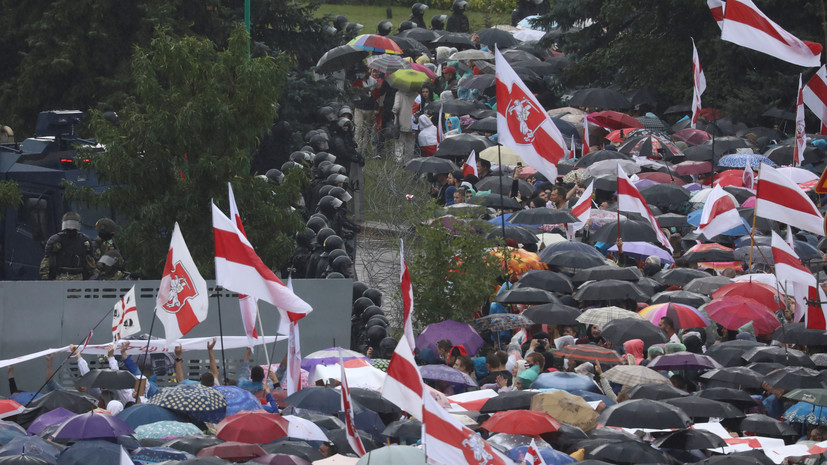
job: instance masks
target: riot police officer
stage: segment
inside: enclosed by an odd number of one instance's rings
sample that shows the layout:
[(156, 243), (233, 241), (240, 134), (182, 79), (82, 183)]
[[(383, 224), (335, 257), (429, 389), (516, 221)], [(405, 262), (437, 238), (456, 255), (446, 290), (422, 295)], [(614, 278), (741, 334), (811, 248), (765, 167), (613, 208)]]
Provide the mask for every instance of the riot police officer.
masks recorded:
[(448, 17), (445, 26), (447, 32), (455, 32), (466, 33), (470, 32), (470, 26), (468, 18), (465, 14), (465, 10), (468, 2), (464, 0), (455, 0), (452, 6), (453, 14)]
[(97, 271), (92, 279), (116, 280), (124, 278), (124, 261), (119, 249), (114, 240), (118, 227), (112, 219), (104, 217), (99, 219), (95, 224), (95, 228), (98, 233), (98, 237), (93, 242), (93, 257), (96, 263)]
[(81, 218), (77, 212), (68, 212), (62, 216), (61, 231), (51, 236), (46, 243), (44, 257), (41, 262), (40, 269), (41, 280), (78, 280), (89, 279), (95, 272), (95, 261), (92, 246), (92, 241), (84, 234), (80, 232)]
[(411, 8), (412, 13), (409, 19), (412, 22), (417, 26), (415, 27), (426, 28), (427, 26), (424, 17), (425, 12), (428, 8), (428, 6), (422, 3), (414, 3)]

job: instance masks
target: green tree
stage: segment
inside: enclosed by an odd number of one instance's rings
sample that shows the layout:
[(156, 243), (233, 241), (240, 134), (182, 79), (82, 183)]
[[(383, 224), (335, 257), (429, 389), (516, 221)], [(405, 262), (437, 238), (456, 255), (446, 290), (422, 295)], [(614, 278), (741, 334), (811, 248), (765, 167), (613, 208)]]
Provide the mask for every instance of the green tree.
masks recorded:
[(301, 222), (288, 206), (297, 196), (302, 178), (299, 174), (288, 176), (285, 184), (277, 186), (249, 175), (250, 152), (257, 142), (257, 138), (275, 120), (277, 99), (282, 91), (286, 67), (285, 60), (269, 57), (248, 59), (248, 34), (240, 25), (232, 32), (226, 49), (220, 50), (209, 40), (195, 37), (175, 38), (167, 30), (160, 30), (148, 48), (138, 48), (133, 59), (134, 93), (119, 110), (120, 124), (116, 126), (105, 120), (100, 112), (94, 113), (90, 127), (107, 151), (90, 154), (90, 166), (101, 181), (112, 186), (99, 195), (75, 188), (69, 190), (78, 200), (97, 201), (111, 206), (127, 218), (120, 243), (130, 269), (152, 278), (160, 275), (174, 221), (179, 223), (190, 250), (203, 275), (212, 276), (213, 243), (209, 204), (212, 198), (226, 213), (227, 181), (232, 183), (250, 240), (265, 263), (277, 265), (289, 258), (293, 245), (292, 236)]
[(5, 212), (8, 207), (16, 208), (20, 206), (22, 199), (18, 184), (13, 181), (0, 181), (0, 219), (4, 216)]

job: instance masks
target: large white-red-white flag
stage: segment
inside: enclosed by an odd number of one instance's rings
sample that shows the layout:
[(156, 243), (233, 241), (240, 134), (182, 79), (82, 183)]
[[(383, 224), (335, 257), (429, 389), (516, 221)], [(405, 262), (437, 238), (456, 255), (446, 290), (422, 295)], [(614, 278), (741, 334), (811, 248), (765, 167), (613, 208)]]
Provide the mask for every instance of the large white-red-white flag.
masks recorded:
[(822, 44), (812, 42), (802, 41), (775, 23), (758, 9), (756, 5), (750, 0), (727, 0), (724, 12), (721, 38), (741, 46), (767, 54), (796, 65), (807, 67), (816, 67), (821, 65)]
[(350, 446), (356, 454), (360, 457), (366, 454), (365, 448), (358, 433), (355, 423), (355, 419), (346, 374), (345, 366), (340, 349), (339, 354), (339, 363), (341, 367), (341, 408), (345, 418), (346, 434), (347, 439)]
[(141, 328), (138, 316), (135, 295), (135, 285), (115, 304), (113, 311), (113, 321), (112, 328), (113, 344), (130, 335), (140, 332)]
[(422, 421), (423, 427), (422, 443), (428, 463), (434, 463), (444, 465), (469, 464), (502, 465), (513, 465), (512, 461), (494, 448), (479, 435), (463, 425), (435, 401), (431, 395), (424, 396), (423, 417)]
[(814, 204), (804, 192), (787, 176), (779, 172), (767, 164), (760, 165), (754, 214), (760, 217), (781, 222), (819, 235), (824, 235), (824, 219)]
[[(249, 347), (253, 348), (256, 344), (256, 339), (259, 337), (256, 329), (256, 321), (258, 313), (258, 308), (256, 300), (251, 296), (239, 294), (239, 301), (242, 323), (249, 343)], [(246, 237), (246, 233), (243, 226), (232, 188), (231, 183), (228, 182), (230, 217), (235, 223), (239, 231)]]
[(806, 128), (804, 107), (802, 83), (802, 77), (800, 73), (797, 95), (796, 118), (795, 140), (793, 160), (793, 166), (800, 166), (802, 162), (805, 149), (806, 149)]
[(557, 179), (557, 164), (566, 154), (567, 147), (562, 135), (545, 110), (525, 85), (499, 51), (495, 48), (497, 111), (497, 126), (500, 143), (514, 150), (530, 166), (534, 168), (552, 182)]
[(207, 318), (209, 301), (207, 283), (200, 274), (190, 254), (180, 230), (177, 221), (173, 231), (156, 302), (155, 314), (164, 326), (167, 343), (171, 344)]
[[(288, 395), (295, 393), (301, 389), (301, 360), (300, 335), (298, 325), (298, 321), (290, 321), (289, 325), (288, 338), (287, 366), (286, 373), (286, 390)], [(288, 278), (286, 285), (291, 292), (293, 291), (291, 274)]]
[(706, 88), (706, 82), (704, 73), (702, 69), (694, 39), (692, 39), (693, 53), (693, 61), (692, 65), (693, 75), (693, 98), (692, 105), (691, 128), (695, 128), (697, 123), (698, 117), (701, 110), (701, 96)]
[(473, 175), (478, 177), (479, 175), (477, 167), (476, 152), (472, 150), (464, 164), (463, 163), (462, 170), (463, 176)]
[(546, 463), (539, 451), (534, 438), (532, 438), (531, 442), (528, 447), (525, 453), (524, 459), (525, 465), (546, 465)]
[(720, 234), (743, 224), (735, 203), (732, 198), (720, 185), (716, 185), (707, 197), (701, 216), (699, 226), (694, 232), (698, 234), (703, 234), (708, 240)]
[[(771, 244), (776, 276), (779, 282), (784, 284), (787, 295), (793, 296), (805, 295), (808, 288), (817, 285), (817, 280), (810, 270), (804, 266), (792, 247), (773, 231), (772, 234)], [(796, 298), (796, 309), (794, 321), (799, 321), (803, 315), (804, 306)], [(799, 292), (796, 292), (796, 287), (800, 288)]]
[(248, 295), (276, 306), (281, 314), (279, 332), (283, 334), (289, 332), (288, 321), (297, 321), (311, 312), (312, 307), (286, 287), (282, 281), (260, 259), (247, 239), (238, 229), (234, 222), (225, 216), (213, 203), (212, 210), (215, 250), (216, 284), (230, 290)]
[(617, 166), (617, 181), (618, 211), (632, 212), (639, 214), (648, 221), (656, 233), (659, 242), (671, 252), (673, 248), (668, 238), (663, 232), (658, 224), (656, 219), (649, 209), (646, 201), (634, 185), (629, 180), (619, 163)]
[(827, 134), (827, 65), (823, 65), (802, 89), (802, 97), (805, 104), (819, 119), (821, 123), (821, 134)]
[(589, 153), (590, 153), (590, 146), (589, 123), (587, 115), (584, 115), (583, 120), (583, 140), (581, 148), (581, 158)]
[(707, 0), (708, 5), (711, 13), (717, 24), (719, 28), (723, 28), (723, 23), (725, 7), (726, 3), (721, 0)]
[(403, 334), (408, 341), (410, 347), (415, 347), (415, 340), (412, 323), (413, 301), (413, 296), (412, 283), (410, 275), (404, 255), (404, 242), (400, 239), (400, 267), (401, 271), (400, 278), (400, 287), (402, 296), (403, 310)]
[(572, 215), (576, 216), (579, 221), (567, 224), (567, 235), (569, 240), (573, 240), (575, 232), (583, 228), (591, 217), (592, 196), (594, 183), (590, 183), (585, 189), (583, 193), (575, 204), (571, 210)]

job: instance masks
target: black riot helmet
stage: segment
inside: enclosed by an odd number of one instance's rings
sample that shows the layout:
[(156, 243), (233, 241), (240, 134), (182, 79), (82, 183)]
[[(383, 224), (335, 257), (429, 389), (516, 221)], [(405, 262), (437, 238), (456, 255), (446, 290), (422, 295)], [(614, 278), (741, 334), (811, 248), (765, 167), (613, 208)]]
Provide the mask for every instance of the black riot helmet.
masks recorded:
[(382, 36), (388, 36), (392, 32), (393, 24), (387, 20), (383, 20), (378, 23), (377, 29), (377, 33)]
[(319, 166), (321, 163), (326, 161), (332, 164), (336, 162), (336, 156), (330, 153), (325, 151), (321, 151), (316, 153), (313, 161), (314, 165)]
[(295, 168), (299, 168), (301, 167), (294, 162), (292, 161), (288, 161), (282, 164), (280, 171), (283, 173), (287, 173), (291, 170)]
[(328, 136), (323, 132), (319, 132), (321, 133), (317, 133), (310, 138), (309, 142), (316, 152), (329, 150), (329, 141)]
[(346, 33), (350, 35), (355, 35), (359, 33), (364, 27), (362, 24), (351, 22), (350, 21), (347, 25), (346, 29)]
[(342, 206), (342, 201), (332, 196), (328, 195), (321, 198), (319, 202), (318, 207), (320, 212), (326, 215), (330, 215), (335, 213), (336, 209)]
[[(367, 285), (365, 283), (358, 281), (354, 281), (353, 286), (353, 298), (354, 304), (356, 300), (362, 297), (363, 292), (367, 289)], [(371, 303), (372, 306), (372, 300)]]
[(364, 311), (370, 307), (374, 306), (373, 301), (366, 297), (360, 297), (354, 301), (352, 308), (352, 313), (357, 316), (361, 316)]
[(295, 236), (297, 244), (305, 247), (309, 249), (312, 245), (316, 235), (314, 230), (306, 226), (305, 230), (296, 232)]
[(308, 163), (312, 163), (312, 156), (310, 153), (301, 151), (295, 151), (291, 153), (289, 159), (297, 164)]
[(267, 171), (265, 175), (269, 182), (273, 182), (277, 184), (281, 184), (283, 182), (284, 176), (283, 172), (279, 170), (274, 168)]
[(332, 260), (331, 265), (332, 269), (336, 272), (342, 273), (345, 276), (352, 276), (353, 272), (352, 267), (353, 267), (353, 263), (349, 256), (345, 255), (337, 257)]
[(343, 185), (348, 182), (348, 177), (342, 174), (334, 173), (329, 175), (326, 179), (326, 183), (331, 185), (338, 186)]
[(464, 12), (468, 3), (467, 1), (463, 0), (455, 0), (453, 3), (452, 8), (455, 13), (457, 13)]
[(363, 296), (367, 297), (373, 301), (376, 305), (381, 307), (383, 297), (383, 293), (377, 289), (373, 288), (369, 288), (364, 292)]
[(422, 3), (416, 3), (412, 5), (411, 10), (413, 14), (414, 15), (419, 16), (423, 16), (425, 12), (428, 8), (428, 6)]
[(328, 227), (327, 221), (323, 217), (319, 216), (316, 216), (309, 218), (305, 226), (310, 229), (317, 234), (323, 229)]
[(370, 346), (374, 347), (379, 345), (383, 339), (388, 336), (387, 329), (383, 327), (379, 326), (374, 326), (367, 329), (366, 334), (370, 344)]
[(334, 18), (333, 23), (334, 27), (339, 31), (344, 31), (347, 26), (348, 22), (348, 19), (343, 15), (339, 15)]
[(376, 315), (384, 315), (384, 311), (377, 306), (370, 306), (364, 310), (361, 316), (363, 322), (367, 322), (370, 318)]
[(324, 244), (327, 238), (336, 235), (335, 231), (333, 229), (325, 227), (318, 231), (316, 236), (316, 240), (318, 244)]
[(385, 315), (374, 315), (367, 320), (366, 327), (374, 326), (378, 324), (384, 327), (390, 326), (389, 321)]
[(339, 257), (343, 256), (347, 256), (347, 252), (343, 249), (339, 248), (341, 249), (335, 249), (327, 253), (328, 263), (332, 263), (332, 261)]
[(334, 250), (340, 249), (344, 250), (344, 241), (339, 235), (333, 235), (326, 238), (324, 242), (324, 247), (326, 252), (331, 252)]
[(347, 202), (352, 200), (352, 196), (342, 187), (335, 187), (331, 186), (333, 187), (329, 190), (329, 194), (337, 198), (343, 202)]
[(399, 32), (412, 29), (416, 26), (415, 25), (412, 21), (406, 20), (401, 22), (399, 28)]
[(334, 187), (335, 186), (325, 185), (319, 189), (319, 196), (322, 197), (329, 195), (331, 195), (331, 191)]
[(319, 116), (322, 123), (331, 123), (335, 121), (337, 117), (335, 110), (329, 106), (323, 106), (319, 108)]
[(444, 30), (446, 18), (446, 15), (437, 15), (431, 18), (431, 28), (434, 30)]
[(326, 279), (345, 279), (345, 276), (338, 272), (334, 272), (336, 271), (329, 273), (326, 277)]

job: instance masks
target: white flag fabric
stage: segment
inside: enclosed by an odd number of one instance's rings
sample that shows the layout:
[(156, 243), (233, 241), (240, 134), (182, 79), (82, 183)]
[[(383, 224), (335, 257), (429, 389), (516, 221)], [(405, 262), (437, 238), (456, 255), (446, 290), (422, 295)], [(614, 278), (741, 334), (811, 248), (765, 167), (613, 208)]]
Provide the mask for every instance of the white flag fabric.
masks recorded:
[(817, 208), (805, 193), (789, 178), (767, 164), (760, 164), (757, 192), (754, 212), (757, 216), (781, 222), (813, 233), (820, 236), (824, 234), (824, 219)]
[(418, 420), (422, 420), (423, 393), (425, 392), (424, 384), (414, 359), (413, 351), (406, 337), (401, 337), (396, 347), (387, 369), (387, 373), (381, 393), (382, 397), (387, 399)]
[(743, 224), (734, 202), (731, 197), (720, 185), (716, 185), (706, 199), (698, 228), (694, 232), (698, 234), (703, 234), (708, 240), (722, 233), (730, 230)]
[(473, 175), (478, 177), (479, 175), (477, 167), (477, 160), (476, 153), (473, 149), (466, 160), (461, 169), (464, 176)]
[(719, 28), (723, 29), (723, 23), (725, 7), (726, 3), (721, 0), (707, 0), (708, 5), (711, 13)]
[(754, 192), (755, 186), (755, 176), (750, 163), (746, 163), (745, 166), (742, 177), (742, 182), (744, 187)]
[(140, 323), (138, 318), (135, 295), (135, 285), (115, 304), (113, 311), (113, 321), (112, 325), (113, 343), (137, 333), (141, 331)]
[(802, 162), (805, 149), (806, 149), (806, 128), (804, 107), (802, 83), (802, 77), (800, 73), (797, 95), (796, 118), (795, 140), (793, 162), (793, 166), (800, 166)]
[[(250, 341), (250, 348), (255, 347), (255, 341), (258, 337), (256, 326), (256, 322), (258, 311), (258, 307), (255, 298), (244, 294), (239, 294), (239, 302), (242, 321), (245, 333)], [(228, 193), (229, 199), (230, 217), (235, 223), (240, 232), (246, 237), (246, 233), (244, 229), (235, 199), (231, 184), (228, 181)]]
[[(289, 323), (288, 342), (287, 364), (286, 377), (286, 389), (289, 396), (301, 389), (301, 358), (300, 337), (298, 321), (292, 321)], [(292, 276), (288, 276), (287, 287), (292, 293)]]
[(496, 47), (495, 49), (497, 108), (497, 126), (500, 143), (518, 153), (523, 160), (553, 183), (557, 178), (557, 164), (566, 154), (567, 148), (562, 135), (547, 113)]
[[(778, 234), (773, 231), (772, 234), (771, 244), (776, 276), (779, 282), (785, 286), (788, 295), (796, 295), (795, 289), (790, 288), (799, 284), (803, 290), (817, 285), (817, 280), (810, 270), (804, 266), (792, 247), (783, 240)], [(796, 321), (801, 318), (795, 318)], [(796, 315), (799, 317), (804, 315)]]
[(591, 217), (592, 196), (594, 183), (590, 183), (585, 189), (583, 193), (571, 210), (572, 215), (578, 218), (578, 222), (566, 224), (568, 240), (573, 240), (575, 236), (575, 232), (583, 228)]
[(119, 465), (134, 465), (134, 463), (127, 452), (123, 446), (120, 447)]
[(357, 430), (348, 386), (343, 358), (340, 349), (339, 354), (339, 361), (341, 368), (341, 408), (345, 418), (346, 436), (349, 444), (355, 453), (360, 457), (366, 454), (366, 451)]
[(741, 46), (767, 54), (796, 65), (807, 67), (816, 67), (821, 65), (821, 56), (822, 48), (821, 44), (803, 41), (782, 28), (761, 12), (751, 0), (728, 0), (725, 6), (721, 38)]
[(249, 295), (259, 300), (265, 301), (277, 307), (281, 313), (280, 327), (283, 322), (284, 332), (289, 330), (286, 320), (297, 321), (313, 311), (311, 306), (288, 289), (280, 279), (260, 259), (247, 239), (238, 229), (234, 222), (225, 216), (213, 203), (212, 212), (216, 254), (215, 261), (217, 284), (229, 290)]
[(581, 157), (583, 157), (589, 153), (590, 153), (590, 143), (589, 126), (588, 115), (584, 114), (583, 119), (583, 139), (581, 147)]
[(821, 121), (821, 134), (827, 133), (827, 65), (823, 65), (811, 79), (807, 83), (802, 90), (802, 97), (805, 104)]
[(189, 332), (194, 327), (207, 318), (209, 302), (208, 290), (206, 282), (200, 274), (189, 252), (177, 222), (174, 228), (156, 302), (155, 314), (164, 326), (167, 343), (173, 342)]
[(629, 180), (619, 163), (617, 166), (617, 181), (618, 211), (633, 212), (639, 214), (650, 223), (655, 232), (660, 243), (666, 248), (672, 252), (673, 248), (669, 240), (660, 228), (654, 216), (649, 209), (646, 201), (634, 185)]
[(706, 88), (706, 82), (704, 73), (702, 69), (694, 39), (692, 39), (693, 53), (693, 61), (692, 65), (693, 73), (693, 98), (692, 105), (691, 128), (695, 128), (701, 109), (701, 96)]
[(403, 335), (407, 338), (410, 347), (415, 346), (415, 341), (412, 324), (413, 300), (413, 295), (412, 284), (409, 271), (404, 256), (404, 243), (400, 238), (400, 268), (401, 266), (400, 284), (403, 306)]

